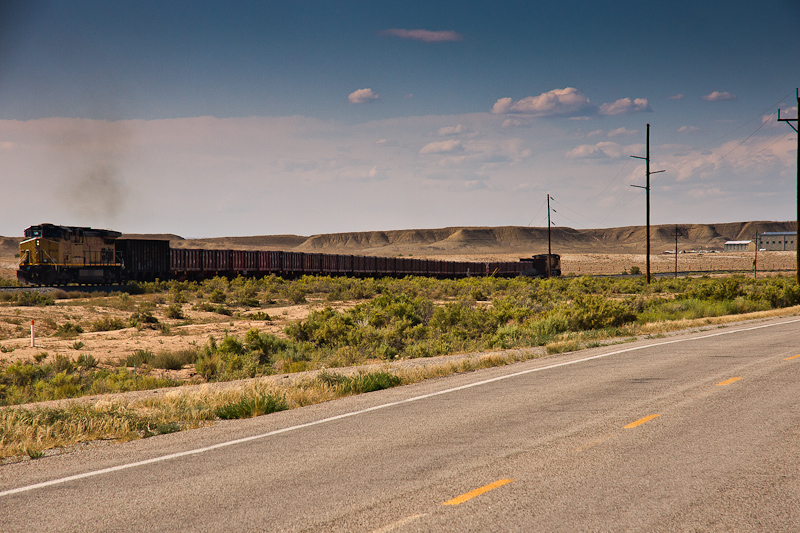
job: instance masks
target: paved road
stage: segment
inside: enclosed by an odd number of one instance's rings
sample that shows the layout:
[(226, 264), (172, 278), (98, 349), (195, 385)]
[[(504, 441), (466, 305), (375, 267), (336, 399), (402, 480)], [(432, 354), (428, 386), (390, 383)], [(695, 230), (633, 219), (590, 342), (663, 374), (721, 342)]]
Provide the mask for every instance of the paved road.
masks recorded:
[(0, 467), (0, 528), (4, 531), (248, 531), (800, 531), (800, 356), (800, 320), (782, 318), (585, 351), (447, 378), (244, 421), (223, 422), (212, 427)]

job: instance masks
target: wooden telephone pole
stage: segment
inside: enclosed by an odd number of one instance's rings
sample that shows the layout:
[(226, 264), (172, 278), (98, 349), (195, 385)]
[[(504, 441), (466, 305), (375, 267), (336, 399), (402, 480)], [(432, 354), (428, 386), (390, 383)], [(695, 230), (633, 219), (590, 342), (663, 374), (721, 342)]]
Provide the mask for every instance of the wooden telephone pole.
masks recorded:
[(547, 273), (548, 279), (551, 275), (551, 253), (552, 255), (551, 246), (551, 227), (550, 214), (551, 210), (550, 205), (550, 196), (548, 192), (547, 199), (547, 207), (548, 215), (547, 213), (548, 229), (547, 233), (548, 237), (548, 248), (547, 269)]
[(675, 248), (674, 252), (675, 256), (674, 261), (674, 276), (676, 280), (678, 277), (678, 237), (681, 236), (678, 225), (675, 226), (675, 231), (673, 235), (675, 238)]
[(778, 114), (778, 121), (787, 122), (794, 130), (797, 134), (797, 140), (798, 148), (796, 158), (797, 156), (797, 222), (795, 242), (796, 252), (796, 281), (800, 286), (800, 243), (797, 242), (800, 237), (800, 132), (798, 132), (798, 126), (800, 126), (800, 89), (796, 89), (796, 93), (798, 109), (798, 117), (793, 119), (781, 118), (779, 107)]
[(636, 156), (631, 157), (646, 160), (646, 187), (631, 185), (632, 187), (643, 188), (646, 192), (646, 253), (647, 257), (646, 270), (646, 283), (651, 283), (651, 264), (650, 257), (651, 253), (650, 232), (650, 175), (657, 173), (664, 172), (664, 170), (655, 171), (651, 172), (650, 167), (650, 123), (647, 124), (646, 149), (646, 157)]

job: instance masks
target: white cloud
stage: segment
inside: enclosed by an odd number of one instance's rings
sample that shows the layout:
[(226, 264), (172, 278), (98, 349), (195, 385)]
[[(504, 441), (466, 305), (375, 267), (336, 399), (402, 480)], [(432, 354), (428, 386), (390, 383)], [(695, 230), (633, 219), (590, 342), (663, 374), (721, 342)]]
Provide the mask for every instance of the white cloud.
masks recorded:
[(505, 129), (512, 128), (528, 128), (533, 124), (533, 120), (528, 117), (520, 116), (512, 116), (503, 120), (501, 124), (501, 128)]
[(689, 191), (688, 194), (691, 198), (699, 200), (702, 199), (718, 198), (726, 195), (722, 191), (719, 187), (710, 187), (708, 188), (694, 188)]
[(595, 159), (616, 158), (620, 156), (622, 148), (618, 143), (610, 142), (601, 142), (594, 145), (581, 145), (566, 153), (565, 156), (570, 159)]
[(674, 100), (678, 100), (683, 99), (685, 95), (681, 93), (680, 93), (668, 97), (668, 99)]
[[(594, 107), (587, 96), (575, 88), (568, 87), (563, 89), (556, 89), (543, 93), (538, 96), (530, 96), (515, 102), (512, 98), (508, 97), (498, 99), (493, 106), (491, 112), (495, 114), (521, 114), (535, 117), (556, 116), (568, 116), (581, 119), (589, 118), (585, 114), (617, 115), (635, 112), (652, 111), (646, 98), (623, 98), (611, 103), (602, 104), (599, 109)], [(517, 125), (512, 123), (508, 125)]]
[(680, 133), (694, 133), (700, 131), (700, 128), (699, 128), (695, 126), (687, 126), (685, 125), (680, 127), (677, 131)]
[(465, 129), (463, 125), (459, 123), (458, 125), (439, 128), (437, 132), (438, 136), (444, 136), (455, 135), (463, 133)]
[(506, 97), (497, 100), (493, 106), (491, 112), (494, 114), (503, 114), (509, 112), (513, 102), (512, 98)]
[(607, 135), (609, 137), (626, 136), (630, 136), (638, 134), (640, 132), (637, 130), (629, 130), (625, 127), (621, 127), (616, 129), (609, 131)]
[(606, 103), (601, 105), (599, 111), (600, 115), (616, 115), (625, 114), (633, 112), (638, 112), (651, 111), (647, 99), (643, 98), (637, 98), (633, 100), (629, 98), (623, 98), (611, 103)]
[(368, 88), (357, 90), (349, 94), (348, 99), (351, 103), (358, 104), (371, 102), (379, 99), (379, 95), (372, 92), (372, 89)]
[(775, 136), (759, 138), (759, 142), (743, 144), (737, 139), (709, 149), (680, 151), (666, 160), (678, 182), (709, 177), (719, 171), (744, 176), (751, 176), (755, 174), (785, 172), (794, 165), (796, 148), (795, 140), (787, 136), (773, 135)]
[[(174, 232), (190, 238), (240, 234), (244, 226), (251, 234), (311, 233), (457, 225), (512, 225), (530, 222), (523, 214), (547, 192), (570, 200), (570, 207), (609, 225), (629, 225), (641, 222), (621, 207), (606, 217), (631, 183), (641, 184), (645, 175), (641, 164), (628, 159), (630, 155), (644, 155), (645, 149), (638, 137), (607, 137), (607, 127), (589, 141), (576, 139), (576, 131), (592, 131), (562, 122), (536, 120), (532, 116), (477, 113), (468, 115), (399, 117), (357, 123), (296, 117), (196, 118), (107, 122), (75, 119), (0, 120), (0, 166), (13, 179), (4, 184), (4, 210), (0, 210), (0, 235), (16, 235), (27, 225), (48, 220), (58, 224), (99, 226), (129, 232)], [(782, 218), (792, 217), (796, 140), (785, 124), (782, 129), (759, 134), (739, 147), (742, 137), (720, 146), (654, 145), (652, 168), (667, 170), (655, 178), (654, 187), (674, 187), (674, 193), (661, 193), (657, 215), (683, 221)], [(70, 180), (70, 175), (84, 175), (95, 161), (98, 169), (111, 171), (126, 200), (113, 204), (114, 214), (73, 209), (67, 187), (80, 194), (85, 186), (93, 186), (101, 193), (114, 193), (90, 181)], [(710, 190), (716, 187), (727, 195), (725, 204), (687, 198), (689, 189)], [(510, 130), (497, 127), (506, 120), (528, 121), (529, 128)], [(757, 192), (776, 191), (776, 196), (759, 201)], [(31, 190), (40, 191), (34, 204), (25, 201)], [(463, 132), (450, 137), (434, 135), (457, 131), (459, 123)], [(192, 190), (192, 202), (186, 202), (186, 190)]]
[(622, 145), (618, 143), (610, 141), (605, 141), (590, 145), (580, 145), (564, 154), (569, 159), (574, 159), (578, 160), (585, 159), (589, 160), (594, 159), (617, 159), (623, 157), (628, 157), (633, 154), (636, 154), (644, 150), (644, 146), (640, 144)]
[(425, 42), (431, 43), (440, 42), (453, 42), (462, 40), (464, 36), (454, 31), (432, 31), (421, 29), (415, 29), (411, 30), (405, 29), (388, 29), (381, 32), (381, 35), (385, 35), (399, 37), (405, 39), (419, 40)]
[(590, 107), (589, 99), (575, 88), (568, 87), (563, 89), (556, 89), (543, 93), (538, 96), (530, 96), (514, 102), (510, 97), (498, 99), (492, 108), (492, 113), (497, 114), (517, 113), (538, 116), (548, 116), (569, 115), (577, 113)]
[(460, 140), (448, 140), (444, 141), (432, 142), (424, 146), (419, 152), (421, 154), (426, 154), (449, 153), (463, 150), (463, 148)]
[(701, 98), (705, 101), (710, 102), (732, 100), (736, 98), (732, 93), (726, 92), (714, 91), (706, 95)]

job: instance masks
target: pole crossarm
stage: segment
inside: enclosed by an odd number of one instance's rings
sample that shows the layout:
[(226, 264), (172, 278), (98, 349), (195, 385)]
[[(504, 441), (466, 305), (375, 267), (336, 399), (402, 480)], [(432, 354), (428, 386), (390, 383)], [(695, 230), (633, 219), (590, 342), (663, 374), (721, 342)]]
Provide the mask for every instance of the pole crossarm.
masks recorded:
[(798, 127), (791, 123), (794, 122), (798, 122), (798, 118), (788, 119), (790, 118), (781, 118), (780, 115), (780, 109), (778, 109), (778, 119), (776, 119), (780, 122), (784, 122), (788, 123), (791, 128), (796, 132), (798, 132)]
[(650, 171), (650, 123), (647, 124), (646, 149), (646, 156), (629, 156), (633, 158), (642, 159), (646, 161), (646, 186), (630, 185), (634, 187), (645, 189), (646, 195), (646, 254), (647, 258), (646, 269), (646, 283), (651, 283), (651, 266), (650, 257), (651, 253), (650, 230), (650, 175), (657, 173), (664, 172), (664, 170), (654, 171)]

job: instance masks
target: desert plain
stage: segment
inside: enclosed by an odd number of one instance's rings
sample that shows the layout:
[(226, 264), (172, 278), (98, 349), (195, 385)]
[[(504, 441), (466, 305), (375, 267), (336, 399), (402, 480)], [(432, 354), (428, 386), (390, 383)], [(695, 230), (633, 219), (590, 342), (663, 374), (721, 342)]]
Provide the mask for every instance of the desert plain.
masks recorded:
[[(132, 309), (105, 295), (84, 294), (82, 298), (61, 298), (52, 306), (15, 306), (7, 303), (0, 305), (0, 344), (4, 360), (30, 359), (43, 352), (73, 357), (86, 352), (102, 362), (119, 360), (138, 350), (154, 352), (203, 346), (211, 336), (219, 339), (227, 335), (242, 336), (252, 328), (280, 336), (287, 324), (304, 318), (314, 309), (349, 305), (311, 298), (300, 304), (281, 302), (259, 308), (244, 308), (229, 316), (184, 306), (184, 319), (170, 318), (166, 315), (167, 301), (164, 295), (154, 294), (137, 296), (152, 303), (154, 315), (167, 329), (129, 327), (112, 331), (91, 331), (90, 323), (101, 317), (127, 321)], [(185, 248), (252, 249), (391, 256), (473, 261), (511, 261), (548, 251), (547, 229), (543, 228), (517, 227), (479, 228), (475, 227), (342, 233), (307, 236), (286, 235), (190, 239), (170, 234), (125, 236), (169, 239), (172, 247)], [(670, 275), (677, 269), (680, 275), (722, 275), (732, 272), (753, 276), (754, 252), (724, 252), (725, 241), (753, 239), (758, 231), (793, 231), (795, 222), (748, 222), (704, 225), (654, 226), (651, 230), (651, 270), (653, 274)], [(643, 274), (646, 269), (645, 227), (626, 227), (601, 230), (575, 230), (568, 228), (552, 228), (550, 238), (551, 251), (561, 255), (563, 276), (624, 274), (636, 266)], [(757, 256), (758, 275), (792, 274), (795, 264), (795, 251), (760, 251)], [(0, 278), (15, 279), (19, 237), (0, 237)], [(85, 332), (66, 338), (53, 336), (57, 327), (68, 322), (82, 325)], [(163, 370), (157, 371), (169, 377), (192, 378), (192, 370)], [(35, 328), (35, 345), (31, 347), (30, 334), (31, 320)], [(678, 232), (677, 255), (674, 236)]]

